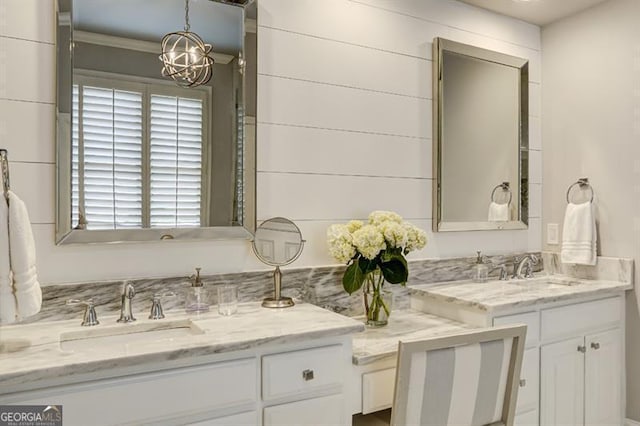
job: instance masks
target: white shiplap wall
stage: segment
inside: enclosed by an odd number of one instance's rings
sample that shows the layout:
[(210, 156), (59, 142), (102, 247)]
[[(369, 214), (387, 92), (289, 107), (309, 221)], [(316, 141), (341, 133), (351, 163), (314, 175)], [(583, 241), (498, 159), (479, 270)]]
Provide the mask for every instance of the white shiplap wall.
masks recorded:
[(259, 17), (258, 202), (259, 219), (282, 214), (299, 223), (309, 242), (301, 262), (326, 264), (331, 262), (325, 250), (324, 233), (329, 224), (354, 218), (364, 218), (373, 209), (392, 209), (429, 231), (431, 226), (432, 146), (431, 105), (432, 101), (431, 50), (433, 37), (439, 36), (527, 58), (530, 62), (531, 225), (528, 231), (469, 232), (430, 235), (430, 242), (423, 252), (413, 254), (414, 258), (466, 256), (478, 249), (491, 253), (540, 249), (541, 173), (540, 108), (540, 31), (538, 27), (452, 1), (440, 0), (295, 0), (262, 0)]
[[(541, 172), (540, 133), (540, 31), (537, 27), (449, 0), (261, 0), (259, 22), (258, 150), (258, 219), (281, 215), (294, 219), (300, 226), (308, 243), (296, 266), (333, 264), (326, 252), (324, 233), (330, 223), (364, 217), (373, 209), (393, 209), (423, 228), (430, 230), (431, 201), (431, 41), (436, 35), (527, 58), (531, 61), (531, 166), (531, 219), (528, 231), (476, 232), (431, 235), (425, 251), (411, 255), (415, 258), (465, 256), (478, 249), (493, 253), (540, 249)], [(55, 138), (55, 25), (53, 0), (0, 0), (0, 145), (10, 150), (12, 186), (29, 206), (36, 241), (41, 282), (48, 283), (188, 274), (196, 264), (209, 273), (261, 269), (244, 241), (68, 246), (54, 246)]]

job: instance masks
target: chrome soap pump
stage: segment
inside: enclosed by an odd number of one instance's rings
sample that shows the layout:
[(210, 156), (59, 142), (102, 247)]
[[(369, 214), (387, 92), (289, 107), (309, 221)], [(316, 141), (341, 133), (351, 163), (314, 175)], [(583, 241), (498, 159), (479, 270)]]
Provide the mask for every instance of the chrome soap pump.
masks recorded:
[(190, 313), (199, 312), (208, 312), (210, 307), (208, 293), (205, 288), (200, 276), (201, 267), (196, 267), (196, 274), (190, 276), (191, 286), (187, 292), (185, 307), (186, 312)]
[(481, 254), (481, 251), (477, 251), (477, 258), (475, 263), (472, 268), (472, 281), (476, 283), (484, 283), (488, 281), (488, 266), (484, 262), (483, 258)]

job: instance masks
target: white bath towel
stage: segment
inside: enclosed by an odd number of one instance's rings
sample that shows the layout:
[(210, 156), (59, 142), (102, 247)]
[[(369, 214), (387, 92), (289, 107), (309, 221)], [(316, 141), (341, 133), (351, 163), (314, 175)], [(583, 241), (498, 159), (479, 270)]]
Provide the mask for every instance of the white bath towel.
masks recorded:
[(9, 242), (8, 219), (9, 213), (7, 204), (0, 189), (0, 323), (12, 323), (16, 321), (16, 301), (14, 293), (10, 262), (9, 249)]
[(509, 220), (509, 203), (499, 204), (492, 201), (489, 206), (488, 215), (488, 220), (491, 222), (501, 222)]
[(595, 216), (592, 203), (585, 203), (577, 204), (569, 203), (566, 209), (563, 227), (561, 257), (561, 262), (569, 264), (596, 265), (597, 253), (596, 248), (597, 238)]
[(16, 300), (18, 318), (23, 319), (37, 314), (41, 310), (42, 294), (37, 274), (35, 244), (27, 209), (22, 200), (13, 192), (9, 190), (9, 240), (11, 256), (11, 269), (13, 273), (13, 283)]

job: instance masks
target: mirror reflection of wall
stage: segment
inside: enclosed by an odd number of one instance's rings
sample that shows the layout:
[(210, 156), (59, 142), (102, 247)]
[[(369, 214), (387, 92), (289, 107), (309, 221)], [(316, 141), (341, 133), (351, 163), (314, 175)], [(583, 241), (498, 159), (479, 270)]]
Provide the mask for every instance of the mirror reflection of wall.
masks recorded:
[[(59, 144), (62, 170), (70, 170), (67, 184), (58, 187), (62, 207), (59, 222), (70, 221), (70, 229), (95, 231), (152, 228), (165, 229), (236, 226), (245, 223), (246, 196), (245, 175), (245, 140), (254, 140), (244, 134), (254, 130), (255, 102), (255, 77), (247, 74), (255, 71), (256, 35), (247, 30), (245, 9), (241, 6), (207, 0), (190, 2), (190, 28), (213, 47), (213, 78), (204, 86), (184, 88), (161, 76), (162, 63), (159, 59), (160, 41), (166, 33), (182, 30), (185, 24), (185, 2), (170, 0), (72, 0), (72, 31), (62, 31), (62, 37), (73, 37), (72, 70), (60, 77), (58, 119), (66, 123), (67, 131), (58, 132), (63, 143), (69, 137), (70, 144)], [(64, 70), (65, 57), (59, 58), (59, 70)]]
[(443, 221), (468, 222), (483, 221), (486, 214), (486, 207), (496, 183), (505, 181), (513, 183), (514, 190), (518, 190), (519, 90), (519, 70), (498, 64), (446, 51), (443, 56), (443, 134), (446, 140), (441, 153), (443, 165), (442, 186)]
[(301, 234), (299, 228), (292, 222), (284, 218), (272, 218), (262, 223), (256, 231), (254, 242), (256, 252), (261, 260), (270, 264), (277, 265), (286, 265), (299, 256), (303, 244)]
[[(521, 130), (528, 122), (524, 117), (527, 113), (525, 94), (528, 81), (523, 76), (523, 67), (526, 75), (526, 61), (520, 59), (441, 39), (436, 39), (434, 49), (438, 70), (435, 74), (440, 76), (435, 92), (436, 96), (437, 119), (435, 123), (437, 205), (434, 212), (434, 229), (439, 231), (454, 230), (497, 229), (503, 227), (505, 222), (519, 222), (522, 217), (521, 185), (526, 184), (526, 170), (520, 167), (522, 148), (526, 149), (526, 133)], [(509, 190), (493, 191), (504, 182), (508, 183)]]

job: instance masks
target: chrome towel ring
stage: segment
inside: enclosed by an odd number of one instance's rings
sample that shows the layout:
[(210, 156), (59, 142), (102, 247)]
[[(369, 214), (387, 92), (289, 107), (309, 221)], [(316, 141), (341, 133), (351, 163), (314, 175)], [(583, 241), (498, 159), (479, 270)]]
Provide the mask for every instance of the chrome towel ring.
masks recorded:
[(490, 197), (492, 202), (496, 202), (494, 197), (497, 190), (500, 188), (504, 191), (509, 193), (509, 199), (506, 205), (510, 205), (512, 200), (512, 193), (509, 182), (502, 182), (502, 183), (493, 188), (492, 192), (491, 193), (491, 197)]
[(591, 196), (589, 202), (592, 203), (594, 199), (594, 191), (587, 177), (582, 177), (584, 178), (580, 178), (575, 182), (570, 185), (567, 190), (566, 197), (567, 203), (571, 203), (570, 197), (570, 193), (571, 191), (575, 186), (579, 186), (579, 188), (583, 190), (587, 190), (587, 189), (591, 191)]

